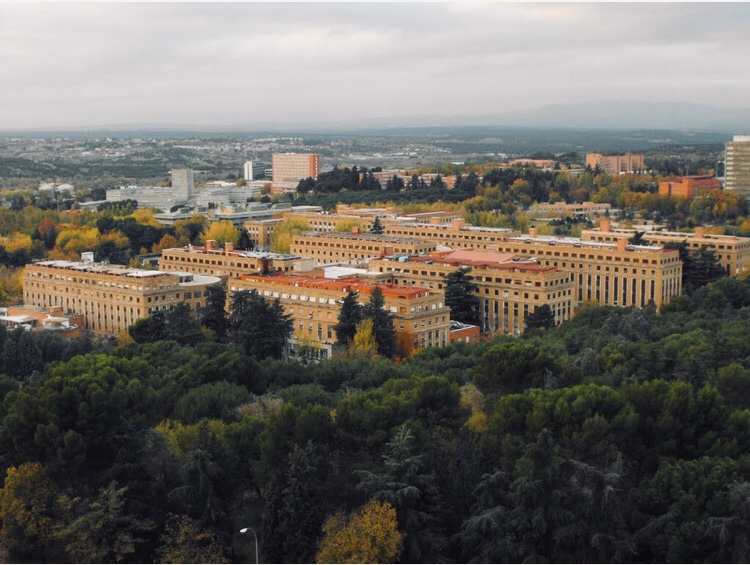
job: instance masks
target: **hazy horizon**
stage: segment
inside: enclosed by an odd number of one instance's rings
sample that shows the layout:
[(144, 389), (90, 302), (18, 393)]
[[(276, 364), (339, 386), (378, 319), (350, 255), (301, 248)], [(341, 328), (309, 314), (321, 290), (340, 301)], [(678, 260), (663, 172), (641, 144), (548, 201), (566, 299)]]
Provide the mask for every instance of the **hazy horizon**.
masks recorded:
[(40, 129), (170, 126), (233, 128), (249, 125), (286, 127), (328, 123), (336, 127), (476, 124), (483, 119), (505, 120), (492, 125), (533, 125), (530, 118), (554, 123), (556, 108), (592, 108), (588, 126), (619, 127), (605, 122), (608, 107), (653, 108), (652, 115), (611, 116), (634, 127), (671, 127), (691, 117), (695, 103), (708, 108), (684, 127), (750, 127), (749, 5), (742, 3), (577, 3), (329, 3), (0, 3), (0, 131)]

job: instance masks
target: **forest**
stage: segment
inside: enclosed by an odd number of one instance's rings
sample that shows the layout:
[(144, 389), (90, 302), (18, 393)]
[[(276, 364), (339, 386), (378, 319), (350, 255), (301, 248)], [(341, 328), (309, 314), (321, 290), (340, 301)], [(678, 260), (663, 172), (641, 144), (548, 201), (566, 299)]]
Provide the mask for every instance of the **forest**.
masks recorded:
[[(520, 338), (499, 337), (477, 344), (425, 350), (398, 362), (362, 348), (325, 362), (283, 361), (278, 351), (251, 349), (257, 338), (239, 316), (209, 316), (188, 332), (176, 313), (158, 323), (160, 333), (134, 329), (115, 343), (86, 337), (72, 342), (20, 332), (2, 332), (0, 456), (4, 481), (0, 494), (0, 547), (15, 562), (245, 562), (253, 560), (256, 534), (261, 562), (550, 562), (719, 563), (747, 561), (750, 524), (750, 344), (747, 340), (750, 311), (750, 281), (724, 278), (701, 287), (657, 310), (584, 305), (573, 320), (555, 328), (529, 330)], [(272, 307), (253, 310), (252, 299), (234, 297), (248, 320), (268, 315)]]
[[(747, 562), (750, 557), (750, 402), (750, 281), (706, 276), (708, 261), (699, 256), (686, 271), (685, 293), (661, 308), (625, 309), (583, 303), (573, 320), (555, 328), (542, 321), (521, 337), (489, 337), (474, 347), (458, 344), (398, 358), (379, 336), (387, 333), (376, 305), (369, 305), (355, 321), (339, 319), (352, 337), (332, 360), (316, 362), (313, 356), (283, 361), (279, 341), (289, 329), (277, 305), (252, 296), (232, 296), (230, 312), (212, 306), (199, 321), (180, 308), (140, 321), (114, 340), (85, 335), (75, 340), (0, 329), (0, 474), (0, 559), (16, 562), (139, 563), (322, 562), (635, 562)], [(747, 203), (719, 191), (691, 201), (657, 196), (653, 175), (609, 176), (594, 170), (574, 178), (555, 171), (516, 168), (461, 171), (456, 187), (414, 185), (397, 190), (346, 187), (358, 177), (345, 169), (328, 175), (326, 190), (310, 185), (299, 203), (396, 203), (411, 211), (456, 207), (474, 224), (521, 228), (530, 224), (525, 209), (534, 202), (595, 200), (623, 207), (625, 216), (666, 220), (677, 230), (711, 222), (727, 233), (750, 234)], [(26, 191), (3, 195), (10, 206), (0, 208), (0, 304), (14, 304), (20, 297), (20, 269), (34, 258), (77, 259), (81, 251), (94, 250), (97, 258), (126, 263), (168, 247), (212, 239), (236, 241), (239, 233), (199, 215), (167, 229), (132, 202), (109, 204), (96, 211), (68, 209), (55, 199)], [(570, 234), (577, 225), (562, 223), (539, 228)], [(212, 304), (224, 304), (226, 296), (216, 289)]]

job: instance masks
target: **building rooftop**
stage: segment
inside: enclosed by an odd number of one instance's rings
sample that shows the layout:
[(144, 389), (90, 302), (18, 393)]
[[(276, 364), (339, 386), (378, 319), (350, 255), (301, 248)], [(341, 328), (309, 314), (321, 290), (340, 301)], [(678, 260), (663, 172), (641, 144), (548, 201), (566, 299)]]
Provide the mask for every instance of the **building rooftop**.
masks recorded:
[(375, 284), (364, 282), (356, 277), (344, 277), (336, 279), (321, 277), (314, 277), (290, 274), (291, 275), (241, 275), (240, 280), (264, 282), (295, 287), (337, 291), (344, 293), (355, 291), (368, 295), (378, 286), (381, 290), (384, 297), (412, 299), (428, 296), (434, 294), (430, 289), (405, 287), (389, 283), (379, 283)]
[[(539, 236), (533, 237), (529, 235), (508, 237), (508, 241), (534, 243), (549, 245), (555, 245), (559, 244), (567, 246), (594, 248), (605, 249), (603, 248), (614, 249), (618, 247), (617, 243), (583, 240), (579, 238), (569, 237), (543, 236)], [(633, 245), (627, 244), (627, 250), (654, 251), (672, 251), (670, 250), (664, 250), (662, 246), (648, 245)]]

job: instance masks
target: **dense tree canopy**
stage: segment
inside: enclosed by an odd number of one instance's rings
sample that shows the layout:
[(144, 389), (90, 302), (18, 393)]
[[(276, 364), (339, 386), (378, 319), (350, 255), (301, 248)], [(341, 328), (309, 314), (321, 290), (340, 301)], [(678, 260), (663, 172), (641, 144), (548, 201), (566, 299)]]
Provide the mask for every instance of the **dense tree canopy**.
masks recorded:
[[(88, 339), (75, 342), (23, 334), (40, 360), (31, 379), (11, 363), (0, 379), (0, 449), (4, 479), (0, 493), (0, 539), (10, 561), (101, 562), (240, 562), (254, 559), (253, 545), (238, 530), (251, 525), (259, 535), (259, 560), (291, 561), (512, 562), (664, 562), (715, 563), (746, 560), (750, 433), (750, 345), (747, 340), (750, 299), (749, 280), (722, 279), (704, 284), (660, 309), (587, 306), (561, 325), (523, 335), (420, 351), (395, 363), (381, 355), (348, 357), (306, 364), (274, 357), (267, 341), (276, 323), (285, 332), (284, 313), (252, 292), (233, 295), (226, 341), (213, 329), (194, 342), (173, 330), (188, 324), (178, 310), (134, 332), (140, 338), (121, 345)], [(0, 332), (2, 344), (16, 344), (23, 335)]]

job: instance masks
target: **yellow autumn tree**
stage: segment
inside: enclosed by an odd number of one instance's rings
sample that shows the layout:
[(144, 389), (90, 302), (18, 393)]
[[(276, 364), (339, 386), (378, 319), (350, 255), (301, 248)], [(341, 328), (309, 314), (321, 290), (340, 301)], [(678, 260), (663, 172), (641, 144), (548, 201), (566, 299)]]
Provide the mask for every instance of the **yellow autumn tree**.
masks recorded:
[(100, 234), (97, 228), (69, 228), (60, 232), (57, 237), (55, 249), (61, 256), (56, 256), (53, 258), (67, 258), (74, 259), (78, 257), (81, 252), (93, 249), (99, 242)]
[(23, 269), (15, 268), (10, 268), (0, 264), (0, 306), (4, 306), (23, 303), (23, 290), (22, 279)]
[(29, 559), (33, 560), (43, 558), (45, 548), (50, 545), (54, 534), (54, 518), (58, 514), (57, 489), (53, 482), (48, 478), (42, 465), (37, 462), (28, 462), (16, 467), (11, 467), (7, 470), (4, 485), (0, 492), (0, 542), (10, 553), (12, 558)]
[(277, 253), (289, 253), (291, 244), (295, 235), (311, 229), (309, 223), (305, 221), (284, 219), (285, 220), (276, 225), (270, 239), (270, 251)]
[(213, 240), (216, 246), (221, 247), (227, 242), (235, 244), (239, 238), (239, 232), (232, 222), (227, 220), (221, 220), (219, 221), (211, 222), (203, 231), (200, 236), (200, 241), (204, 243), (209, 240)]
[(158, 220), (155, 217), (154, 210), (149, 208), (137, 208), (131, 215), (139, 224), (152, 226), (158, 228), (162, 227)]
[(361, 229), (362, 225), (362, 219), (353, 219), (348, 221), (342, 222), (337, 225), (334, 232), (351, 233), (353, 228), (357, 227)]
[(176, 238), (170, 234), (165, 234), (158, 243), (154, 244), (153, 249), (154, 253), (159, 253), (166, 249), (178, 247), (178, 243)]
[(0, 238), (0, 244), (5, 248), (8, 253), (11, 253), (20, 249), (24, 249), (28, 251), (31, 251), (33, 245), (31, 236), (16, 232), (7, 237)]
[(486, 399), (483, 393), (473, 384), (470, 383), (462, 387), (460, 405), (463, 408), (471, 408), (471, 414), (465, 425), (467, 428), (476, 433), (484, 433), (488, 427), (488, 417), (485, 411)]
[(394, 563), (400, 554), (403, 546), (403, 534), (399, 532), (396, 511), (389, 503), (372, 499), (349, 519), (340, 513), (330, 517), (323, 526), (324, 537), (321, 541), (315, 563)]
[[(200, 424), (184, 424), (178, 420), (166, 420), (159, 423), (154, 429), (163, 436), (171, 454), (182, 463), (187, 463), (190, 453), (195, 450), (198, 446), (200, 431)], [(220, 420), (211, 419), (207, 421), (208, 429), (218, 437), (216, 438), (222, 438), (226, 436), (227, 425)]]
[(374, 335), (372, 318), (365, 318), (357, 324), (355, 334), (352, 339), (348, 351), (348, 355), (353, 358), (362, 357), (371, 358), (377, 355), (378, 345)]

